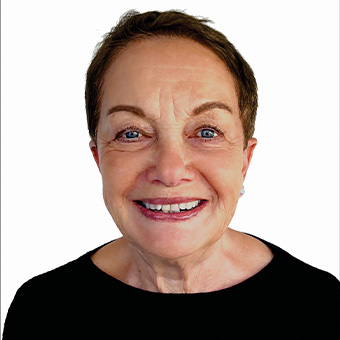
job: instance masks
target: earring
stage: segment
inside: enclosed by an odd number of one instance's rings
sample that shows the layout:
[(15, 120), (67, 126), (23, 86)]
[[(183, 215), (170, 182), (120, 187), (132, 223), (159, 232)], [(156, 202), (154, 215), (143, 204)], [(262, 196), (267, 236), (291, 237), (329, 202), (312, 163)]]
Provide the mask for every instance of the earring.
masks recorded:
[(245, 194), (245, 191), (244, 187), (240, 190), (240, 194), (241, 196)]

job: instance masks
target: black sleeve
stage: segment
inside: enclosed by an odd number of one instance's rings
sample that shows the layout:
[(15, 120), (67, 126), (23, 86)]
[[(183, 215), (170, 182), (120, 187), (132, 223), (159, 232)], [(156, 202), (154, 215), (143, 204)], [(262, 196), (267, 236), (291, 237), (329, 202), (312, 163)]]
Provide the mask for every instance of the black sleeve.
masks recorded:
[(57, 339), (56, 334), (59, 332), (62, 325), (62, 317), (65, 313), (59, 308), (63, 303), (58, 304), (57, 301), (60, 301), (60, 296), (56, 296), (55, 292), (48, 287), (44, 281), (34, 278), (24, 284), (18, 290), (11, 304), (5, 321), (3, 335), (3, 340), (22, 339)]
[(27, 285), (25, 283), (17, 292), (11, 304), (5, 321), (3, 335), (3, 340), (31, 338), (33, 339), (31, 331), (35, 326), (35, 322), (38, 322), (39, 317), (40, 316), (36, 315), (35, 308), (34, 297), (32, 293), (27, 289)]
[(335, 277), (331, 277), (330, 282), (327, 288), (326, 308), (325, 312), (327, 323), (328, 321), (329, 328), (328, 330), (330, 335), (328, 339), (340, 339), (340, 283)]

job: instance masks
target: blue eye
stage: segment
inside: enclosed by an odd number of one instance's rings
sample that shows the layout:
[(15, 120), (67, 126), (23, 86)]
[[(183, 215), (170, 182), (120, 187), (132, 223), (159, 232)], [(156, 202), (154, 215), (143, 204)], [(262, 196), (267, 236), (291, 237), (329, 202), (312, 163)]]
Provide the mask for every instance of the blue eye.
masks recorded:
[(125, 133), (124, 136), (128, 139), (132, 139), (140, 137), (140, 133), (137, 131), (129, 131)]
[(198, 134), (200, 137), (205, 138), (213, 138), (217, 136), (217, 134), (214, 130), (208, 129), (202, 129)]

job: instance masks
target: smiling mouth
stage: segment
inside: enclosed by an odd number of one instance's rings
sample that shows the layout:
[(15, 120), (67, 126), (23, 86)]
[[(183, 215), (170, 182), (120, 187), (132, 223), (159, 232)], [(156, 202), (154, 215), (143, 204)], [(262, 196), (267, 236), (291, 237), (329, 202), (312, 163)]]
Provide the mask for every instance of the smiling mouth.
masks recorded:
[(191, 211), (202, 205), (205, 201), (206, 200), (195, 200), (193, 201), (180, 203), (164, 204), (155, 204), (142, 201), (135, 201), (137, 204), (149, 210), (150, 211), (158, 213), (173, 214), (177, 214), (179, 213)]

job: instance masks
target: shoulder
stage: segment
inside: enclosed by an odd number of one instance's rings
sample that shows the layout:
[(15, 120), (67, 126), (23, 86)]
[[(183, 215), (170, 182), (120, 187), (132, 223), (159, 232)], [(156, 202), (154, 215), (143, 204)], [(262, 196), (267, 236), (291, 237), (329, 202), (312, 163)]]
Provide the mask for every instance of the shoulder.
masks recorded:
[(27, 338), (34, 338), (38, 339), (43, 338), (43, 333), (46, 332), (51, 335), (51, 331), (62, 324), (67, 324), (68, 320), (75, 320), (75, 316), (79, 315), (89, 301), (86, 297), (93, 284), (96, 279), (96, 271), (91, 265), (91, 261), (90, 256), (93, 250), (72, 261), (57, 268), (34, 277), (23, 284), (17, 291), (8, 311), (4, 328), (3, 338), (21, 338), (23, 330), (28, 335)]
[[(335, 276), (323, 270), (317, 268), (298, 259), (279, 247), (261, 239), (271, 250), (274, 255), (272, 262), (268, 266), (266, 277), (271, 284), (265, 287), (269, 288), (262, 294), (264, 305), (270, 311), (275, 311), (273, 318), (279, 317), (290, 325), (289, 329), (299, 330), (302, 336), (304, 331), (314, 338), (331, 339), (336, 338), (340, 331), (339, 319), (340, 311), (340, 282)], [(270, 320), (271, 315), (267, 316)]]
[(292, 255), (283, 249), (278, 246), (268, 242), (260, 239), (260, 240), (270, 248), (275, 256), (282, 267), (298, 281), (308, 281), (317, 285), (339, 285), (339, 280), (333, 275), (323, 270), (306, 263)]
[(279, 247), (268, 242), (263, 241), (272, 251), (274, 255), (275, 265), (274, 272), (280, 280), (279, 286), (283, 291), (283, 298), (287, 298), (289, 294), (290, 296), (306, 306), (318, 306), (327, 309), (328, 311), (339, 312), (340, 302), (340, 282), (335, 276), (323, 270), (306, 263), (295, 257)]
[(314, 299), (314, 303), (319, 303), (330, 309), (332, 306), (338, 310), (340, 306), (340, 282), (335, 276), (330, 273), (306, 263), (287, 253), (286, 254), (287, 262), (290, 268), (292, 282), (290, 283), (305, 291), (305, 294), (309, 296), (310, 299)]
[(288, 274), (290, 274), (292, 279), (294, 278), (295, 283), (302, 282), (309, 282), (310, 285), (317, 286), (321, 288), (324, 286), (339, 286), (339, 280), (333, 275), (321, 269), (315, 267), (302, 261), (281, 248), (266, 241), (263, 241), (272, 251), (277, 258), (280, 264)]
[(94, 254), (99, 250), (107, 245), (107, 243), (90, 251), (71, 261), (51, 270), (36, 276), (27, 281), (20, 287), (18, 291), (24, 291), (44, 288), (44, 290), (48, 290), (48, 289), (60, 291), (62, 288), (66, 287), (70, 289), (77, 287), (81, 284), (83, 285), (87, 283), (91, 285), (91, 279), (97, 274), (96, 268), (93, 264), (91, 257)]
[(49, 271), (36, 276), (32, 278), (23, 284), (19, 289), (19, 291), (23, 291), (42, 288), (47, 289), (53, 289), (53, 286), (57, 286), (61, 287), (67, 284), (68, 286), (78, 282), (82, 280), (86, 274), (88, 263), (87, 263), (90, 255), (87, 253), (78, 258), (56, 268)]
[(28, 313), (28, 309), (35, 310), (44, 310), (47, 305), (52, 303), (64, 301), (70, 298), (74, 293), (81, 288), (87, 274), (87, 265), (86, 260), (90, 256), (87, 254), (54, 269), (36, 276), (24, 283), (22, 285), (17, 291), (9, 310), (8, 315), (12, 313)]
[(278, 246), (256, 236), (247, 234), (252, 238), (257, 240), (269, 249), (273, 255), (270, 268), (275, 270), (271, 271), (273, 275), (278, 274), (281, 278), (285, 278), (284, 282), (290, 281), (295, 285), (309, 283), (309, 286), (322, 288), (325, 287), (339, 287), (340, 283), (338, 279), (333, 275), (323, 270), (306, 263), (297, 258)]

